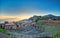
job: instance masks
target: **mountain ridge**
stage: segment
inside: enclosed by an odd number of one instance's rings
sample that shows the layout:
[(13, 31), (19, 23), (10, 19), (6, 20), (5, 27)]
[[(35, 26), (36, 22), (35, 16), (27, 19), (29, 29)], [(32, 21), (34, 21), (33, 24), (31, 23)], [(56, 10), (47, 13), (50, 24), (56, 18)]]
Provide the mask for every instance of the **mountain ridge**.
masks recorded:
[(56, 16), (51, 14), (47, 14), (49, 15), (39, 16), (35, 15), (35, 16), (29, 18), (29, 20), (46, 20), (50, 19), (55, 20), (60, 20), (60, 16)]

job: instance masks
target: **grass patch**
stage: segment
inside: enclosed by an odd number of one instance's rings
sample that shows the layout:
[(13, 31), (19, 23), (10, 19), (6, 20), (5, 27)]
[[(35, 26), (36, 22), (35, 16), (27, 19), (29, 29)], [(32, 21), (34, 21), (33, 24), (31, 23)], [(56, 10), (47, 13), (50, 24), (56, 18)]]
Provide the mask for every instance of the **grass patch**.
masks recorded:
[(0, 32), (1, 32), (7, 35), (12, 36), (13, 36), (13, 34), (9, 34), (5, 29), (1, 28), (0, 27)]
[(42, 22), (36, 22), (37, 25), (42, 25), (44, 23)]
[(59, 31), (58, 33), (51, 35), (56, 37), (60, 36), (60, 32)]
[(51, 31), (54, 32), (52, 31), (59, 32), (60, 32), (60, 26), (55, 27), (57, 26), (51, 26), (47, 25), (46, 27), (45, 25), (45, 30), (49, 32), (50, 31)]
[(45, 31), (50, 32), (54, 31), (55, 29), (55, 27), (51, 26), (45, 26)]
[(5, 29), (1, 28), (0, 27), (0, 32), (1, 32), (5, 34), (9, 35), (9, 34)]
[(57, 26), (46, 26), (45, 29), (47, 32), (57, 32), (55, 33), (50, 34), (50, 36), (52, 36), (56, 37), (60, 36), (60, 26), (55, 27)]

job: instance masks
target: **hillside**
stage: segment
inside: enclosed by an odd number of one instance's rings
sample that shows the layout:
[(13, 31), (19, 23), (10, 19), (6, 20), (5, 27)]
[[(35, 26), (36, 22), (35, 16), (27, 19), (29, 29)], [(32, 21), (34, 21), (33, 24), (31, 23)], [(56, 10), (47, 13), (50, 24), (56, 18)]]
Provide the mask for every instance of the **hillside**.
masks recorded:
[(51, 14), (47, 14), (49, 15), (39, 16), (34, 15), (33, 17), (29, 18), (29, 20), (34, 20), (32, 21), (41, 20), (50, 20), (48, 19), (56, 20), (60, 20), (60, 16), (56, 16)]

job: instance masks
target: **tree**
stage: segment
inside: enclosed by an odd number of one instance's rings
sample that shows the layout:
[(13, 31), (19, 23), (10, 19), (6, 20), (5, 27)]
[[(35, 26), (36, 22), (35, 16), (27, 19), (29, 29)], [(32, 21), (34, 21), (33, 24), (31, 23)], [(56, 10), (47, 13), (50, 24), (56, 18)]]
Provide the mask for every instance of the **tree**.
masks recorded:
[(8, 21), (5, 21), (5, 24), (8, 24)]

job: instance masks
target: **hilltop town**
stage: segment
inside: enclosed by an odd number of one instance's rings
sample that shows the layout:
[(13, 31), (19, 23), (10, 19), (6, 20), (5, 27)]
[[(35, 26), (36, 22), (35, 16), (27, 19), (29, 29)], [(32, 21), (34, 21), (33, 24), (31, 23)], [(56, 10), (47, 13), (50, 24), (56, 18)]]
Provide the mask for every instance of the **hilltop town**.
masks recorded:
[[(5, 29), (3, 30), (0, 30), (0, 32), (1, 32), (5, 34), (7, 34), (2, 31), (4, 31), (4, 30), (8, 33), (7, 35), (14, 34), (12, 35), (17, 35), (18, 34), (19, 35), (20, 34), (35, 35), (38, 35), (39, 38), (40, 37), (52, 36), (51, 37), (55, 35), (56, 35), (57, 38), (56, 32), (57, 33), (60, 33), (60, 29), (59, 31), (60, 27), (60, 16), (56, 16), (49, 14), (50, 15), (40, 16), (36, 16), (36, 15), (28, 19), (23, 20), (16, 22), (12, 22), (4, 21), (4, 23), (0, 23), (0, 28)], [(33, 37), (38, 37), (36, 36)], [(60, 36), (59, 34), (58, 36)], [(16, 36), (18, 37), (20, 36)], [(16, 31), (16, 34), (15, 33)]]

